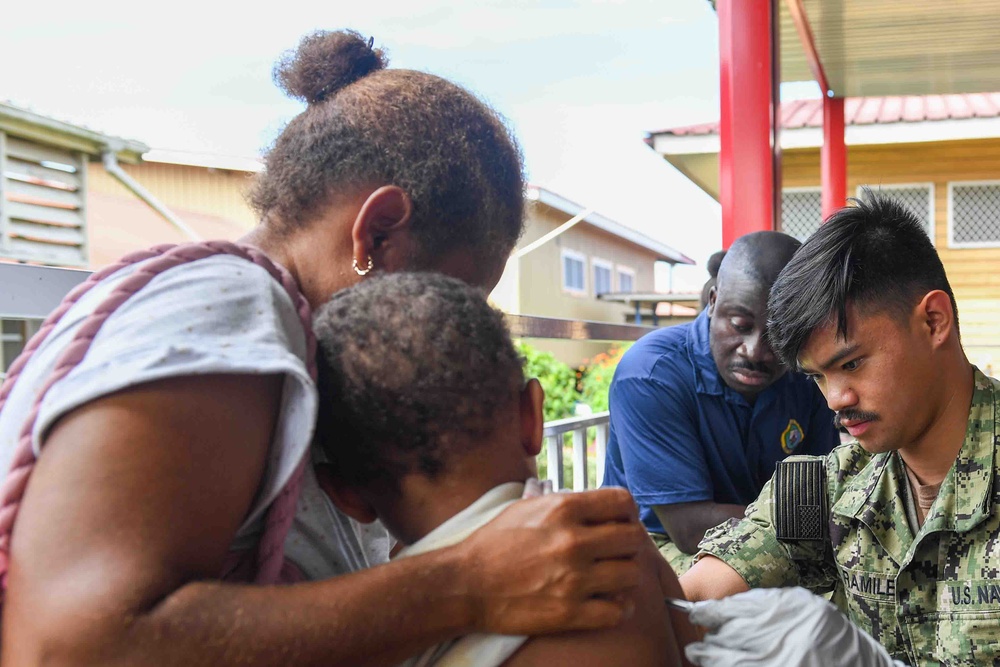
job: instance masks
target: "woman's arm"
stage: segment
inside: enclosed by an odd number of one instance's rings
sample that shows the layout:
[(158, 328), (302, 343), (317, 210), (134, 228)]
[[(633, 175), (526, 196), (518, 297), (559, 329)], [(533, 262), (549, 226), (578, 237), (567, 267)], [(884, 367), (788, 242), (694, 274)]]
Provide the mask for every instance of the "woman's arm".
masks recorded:
[(548, 497), (518, 503), (467, 541), (455, 547), (330, 580), (281, 588), (215, 583), (231, 541), (252, 502), (262, 475), (281, 394), (281, 376), (209, 376), (158, 381), (97, 400), (64, 416), (50, 432), (23, 501), (12, 541), (12, 561), (5, 603), (0, 661), (5, 665), (225, 665), (388, 665), (442, 640), (471, 631), (531, 634), (618, 624), (624, 604), (591, 596), (618, 593), (637, 584), (639, 571), (634, 559), (645, 539), (629, 494), (616, 490)]
[[(634, 607), (633, 613), (617, 627), (594, 631), (578, 631), (531, 639), (505, 663), (505, 667), (518, 667), (544, 664), (549, 667), (570, 667), (589, 666), (676, 667), (690, 665), (683, 659), (683, 647), (691, 638), (686, 636), (683, 644), (664, 602), (664, 588), (679, 594), (676, 578), (648, 538), (649, 547), (638, 556), (642, 571), (639, 586), (628, 596)], [(690, 627), (685, 618), (684, 625)]]

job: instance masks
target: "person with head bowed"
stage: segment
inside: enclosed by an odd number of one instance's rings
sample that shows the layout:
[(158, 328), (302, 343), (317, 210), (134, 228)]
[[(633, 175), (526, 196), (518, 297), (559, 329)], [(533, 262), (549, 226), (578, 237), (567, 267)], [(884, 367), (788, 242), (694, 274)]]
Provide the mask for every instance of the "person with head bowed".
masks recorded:
[[(749, 589), (803, 587), (816, 594), (826, 594), (855, 625), (876, 640), (893, 659), (913, 665), (997, 664), (1000, 660), (1000, 582), (997, 575), (1000, 499), (997, 494), (1000, 383), (970, 364), (962, 345), (956, 300), (940, 258), (917, 215), (891, 197), (867, 190), (854, 204), (838, 211), (805, 242), (773, 285), (769, 300), (771, 341), (780, 357), (806, 374), (823, 393), (838, 422), (855, 439), (823, 457), (799, 457), (787, 463), (815, 480), (810, 494), (788, 482), (805, 476), (776, 474), (740, 520), (732, 520), (706, 535), (697, 563), (680, 579), (689, 600), (706, 600), (733, 595), (732, 601), (705, 602), (700, 613), (717, 627), (710, 643), (696, 650), (721, 656), (724, 664), (764, 664), (733, 660), (740, 651), (776, 655), (784, 641), (775, 635), (749, 640), (747, 617), (765, 618), (764, 607), (786, 610), (773, 617), (776, 625), (794, 626), (807, 618), (819, 634), (799, 664), (847, 664), (822, 652), (823, 647), (843, 647), (864, 635), (807, 594), (745, 592)], [(806, 641), (802, 634), (788, 642)]]
[[(317, 313), (315, 326), (320, 348), (320, 396), (323, 407), (316, 437), (328, 460), (321, 484), (339, 508), (360, 522), (380, 519), (402, 546), (393, 558), (407, 559), (457, 543), (536, 486), (536, 460), (542, 445), (544, 395), (537, 379), (527, 379), (501, 313), (490, 306), (481, 292), (455, 279), (428, 273), (387, 274), (339, 292)], [(609, 630), (565, 633), (536, 637), (476, 633), (442, 643), (407, 661), (404, 667), (571, 665), (669, 667), (680, 665), (684, 640), (694, 632), (682, 617), (675, 632), (663, 591), (680, 587), (666, 564), (651, 547), (643, 554), (633, 613), (627, 621)]]
[(627, 487), (641, 508), (641, 519), (668, 562), (680, 574), (687, 570), (705, 532), (732, 517), (740, 517), (774, 471), (777, 462), (792, 454), (826, 454), (839, 442), (832, 415), (818, 389), (804, 376), (787, 370), (767, 340), (767, 291), (801, 244), (793, 238), (780, 232), (756, 232), (737, 239), (722, 260), (716, 283), (710, 290), (708, 307), (694, 322), (649, 332), (625, 353), (609, 388), (610, 426), (604, 485)]
[(0, 565), (4, 586), (0, 661), (5, 665), (389, 665), (450, 638), (474, 632), (529, 634), (616, 626), (629, 611), (645, 540), (632, 499), (620, 489), (544, 497), (516, 503), (468, 539), (454, 546), (387, 564), (390, 539), (380, 525), (362, 527), (335, 508), (320, 488), (324, 451), (310, 446), (318, 408), (309, 313), (340, 290), (374, 275), (405, 270), (438, 271), (487, 291), (496, 283), (523, 224), (523, 176), (519, 150), (499, 117), (465, 89), (432, 74), (387, 68), (385, 56), (356, 32), (313, 33), (275, 68), (276, 81), (307, 106), (276, 138), (250, 196), (261, 223), (237, 244), (219, 243), (156, 249), (104, 270), (56, 312), (0, 392), (0, 465), (8, 472), (0, 489)]

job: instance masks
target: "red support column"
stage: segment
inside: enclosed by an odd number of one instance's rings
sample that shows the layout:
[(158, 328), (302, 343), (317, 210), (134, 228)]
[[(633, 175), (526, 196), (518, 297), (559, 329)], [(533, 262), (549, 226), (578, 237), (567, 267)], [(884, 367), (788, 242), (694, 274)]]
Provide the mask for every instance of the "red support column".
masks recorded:
[(776, 179), (772, 119), (777, 117), (779, 110), (775, 104), (774, 29), (774, 1), (718, 0), (716, 4), (720, 33), (720, 83), (721, 87), (720, 146), (720, 201), (722, 208), (723, 247), (728, 248), (736, 238), (750, 232), (774, 229)]
[(845, 137), (844, 98), (825, 96), (823, 104), (823, 143), (821, 151), (822, 216), (824, 220), (846, 204), (847, 155)]

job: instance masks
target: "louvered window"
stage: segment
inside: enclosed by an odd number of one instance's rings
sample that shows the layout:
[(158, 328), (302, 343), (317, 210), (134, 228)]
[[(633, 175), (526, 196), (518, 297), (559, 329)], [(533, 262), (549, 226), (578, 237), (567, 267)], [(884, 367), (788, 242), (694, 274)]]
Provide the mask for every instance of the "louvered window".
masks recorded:
[(62, 148), (0, 133), (0, 258), (63, 266), (83, 266), (87, 264), (87, 251), (85, 215), (86, 161), (82, 155)]

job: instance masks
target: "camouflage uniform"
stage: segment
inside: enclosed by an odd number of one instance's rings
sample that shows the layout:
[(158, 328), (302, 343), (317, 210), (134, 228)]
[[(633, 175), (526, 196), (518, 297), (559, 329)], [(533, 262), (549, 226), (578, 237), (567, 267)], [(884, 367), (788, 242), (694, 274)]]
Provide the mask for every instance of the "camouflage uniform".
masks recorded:
[(653, 541), (662, 557), (666, 560), (676, 574), (679, 576), (685, 573), (693, 564), (695, 558), (694, 554), (687, 554), (680, 550), (675, 543), (671, 541), (669, 537), (665, 535), (657, 533), (649, 533), (650, 537)]
[(1000, 479), (996, 449), (1000, 439), (1000, 416), (995, 405), (1000, 398), (1000, 383), (976, 370), (974, 394), (964, 444), (923, 524), (915, 536), (907, 518), (908, 481), (899, 456), (896, 452), (871, 455), (856, 443), (840, 446), (825, 458), (830, 515), (828, 541), (778, 542), (773, 525), (771, 482), (767, 484), (742, 521), (733, 520), (706, 533), (699, 555), (712, 554), (733, 567), (751, 587), (805, 586), (817, 593), (833, 591), (833, 600), (860, 627), (872, 634), (895, 658), (913, 665), (969, 665), (1000, 664)]

